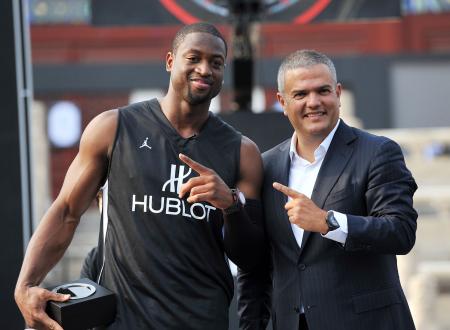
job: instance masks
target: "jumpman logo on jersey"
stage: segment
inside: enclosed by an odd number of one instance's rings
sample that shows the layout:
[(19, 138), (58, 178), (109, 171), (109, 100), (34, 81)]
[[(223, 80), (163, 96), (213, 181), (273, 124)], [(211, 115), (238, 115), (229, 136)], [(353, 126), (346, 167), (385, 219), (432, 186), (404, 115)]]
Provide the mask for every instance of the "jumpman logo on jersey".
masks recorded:
[(140, 147), (139, 147), (140, 149), (146, 147), (151, 150), (152, 148), (152, 147), (148, 145), (148, 139), (150, 138), (146, 137), (144, 141)]

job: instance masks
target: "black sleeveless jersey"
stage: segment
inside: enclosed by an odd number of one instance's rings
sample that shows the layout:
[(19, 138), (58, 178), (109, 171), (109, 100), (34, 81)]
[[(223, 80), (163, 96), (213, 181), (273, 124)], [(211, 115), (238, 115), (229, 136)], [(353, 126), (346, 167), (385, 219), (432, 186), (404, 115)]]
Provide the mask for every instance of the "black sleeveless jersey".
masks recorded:
[(179, 188), (190, 178), (199, 175), (177, 158), (180, 152), (216, 171), (228, 186), (234, 187), (239, 175), (241, 134), (210, 112), (209, 117), (198, 135), (187, 139), (180, 136), (164, 115), (157, 100), (153, 99), (119, 109), (118, 127), (110, 164), (108, 180), (106, 212), (107, 226), (104, 249), (104, 264), (101, 272), (100, 283), (117, 294), (118, 303), (116, 320), (109, 329), (228, 329), (228, 307), (233, 295), (233, 281), (224, 252), (222, 231), (223, 223), (222, 212), (208, 203), (190, 203), (178, 197)]

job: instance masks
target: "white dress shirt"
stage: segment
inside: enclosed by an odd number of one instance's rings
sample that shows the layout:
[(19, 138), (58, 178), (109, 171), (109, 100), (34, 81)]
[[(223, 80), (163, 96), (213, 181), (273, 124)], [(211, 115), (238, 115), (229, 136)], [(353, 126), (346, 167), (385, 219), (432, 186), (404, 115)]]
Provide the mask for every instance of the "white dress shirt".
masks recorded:
[[(314, 152), (314, 161), (311, 163), (298, 155), (296, 147), (297, 143), (297, 137), (295, 131), (294, 133), (291, 142), (289, 154), (291, 162), (289, 176), (289, 187), (301, 193), (310, 198), (321, 166), (338, 126), (340, 122), (340, 118), (334, 128)], [(341, 227), (322, 236), (324, 237), (345, 244), (348, 233), (347, 215), (334, 211), (333, 211), (336, 219)], [(294, 235), (299, 247), (301, 247), (304, 230), (295, 224), (291, 224)]]

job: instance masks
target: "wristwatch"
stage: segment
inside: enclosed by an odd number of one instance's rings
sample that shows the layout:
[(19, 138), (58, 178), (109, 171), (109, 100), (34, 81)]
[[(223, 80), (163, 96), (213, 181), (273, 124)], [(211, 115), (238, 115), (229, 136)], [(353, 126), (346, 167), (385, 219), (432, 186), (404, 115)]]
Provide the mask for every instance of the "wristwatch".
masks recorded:
[(328, 232), (338, 229), (340, 226), (334, 215), (334, 212), (331, 210), (329, 210), (326, 215), (326, 217), (325, 219), (328, 226)]
[(246, 201), (244, 194), (238, 189), (234, 187), (231, 191), (233, 200), (233, 204), (229, 207), (225, 209), (223, 209), (223, 212), (228, 215), (239, 211), (245, 205)]

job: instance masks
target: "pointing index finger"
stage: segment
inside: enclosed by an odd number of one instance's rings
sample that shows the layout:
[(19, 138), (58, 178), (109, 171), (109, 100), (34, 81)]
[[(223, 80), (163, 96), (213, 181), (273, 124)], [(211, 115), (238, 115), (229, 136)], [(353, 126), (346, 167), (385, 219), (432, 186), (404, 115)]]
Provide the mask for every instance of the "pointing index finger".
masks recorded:
[(189, 157), (181, 153), (179, 155), (180, 160), (182, 161), (191, 168), (199, 174), (201, 175), (204, 174), (208, 174), (212, 171), (210, 169), (193, 160)]
[(301, 194), (295, 190), (288, 187), (284, 185), (277, 182), (274, 182), (273, 185), (274, 188), (284, 194), (289, 197), (294, 198), (300, 197)]

